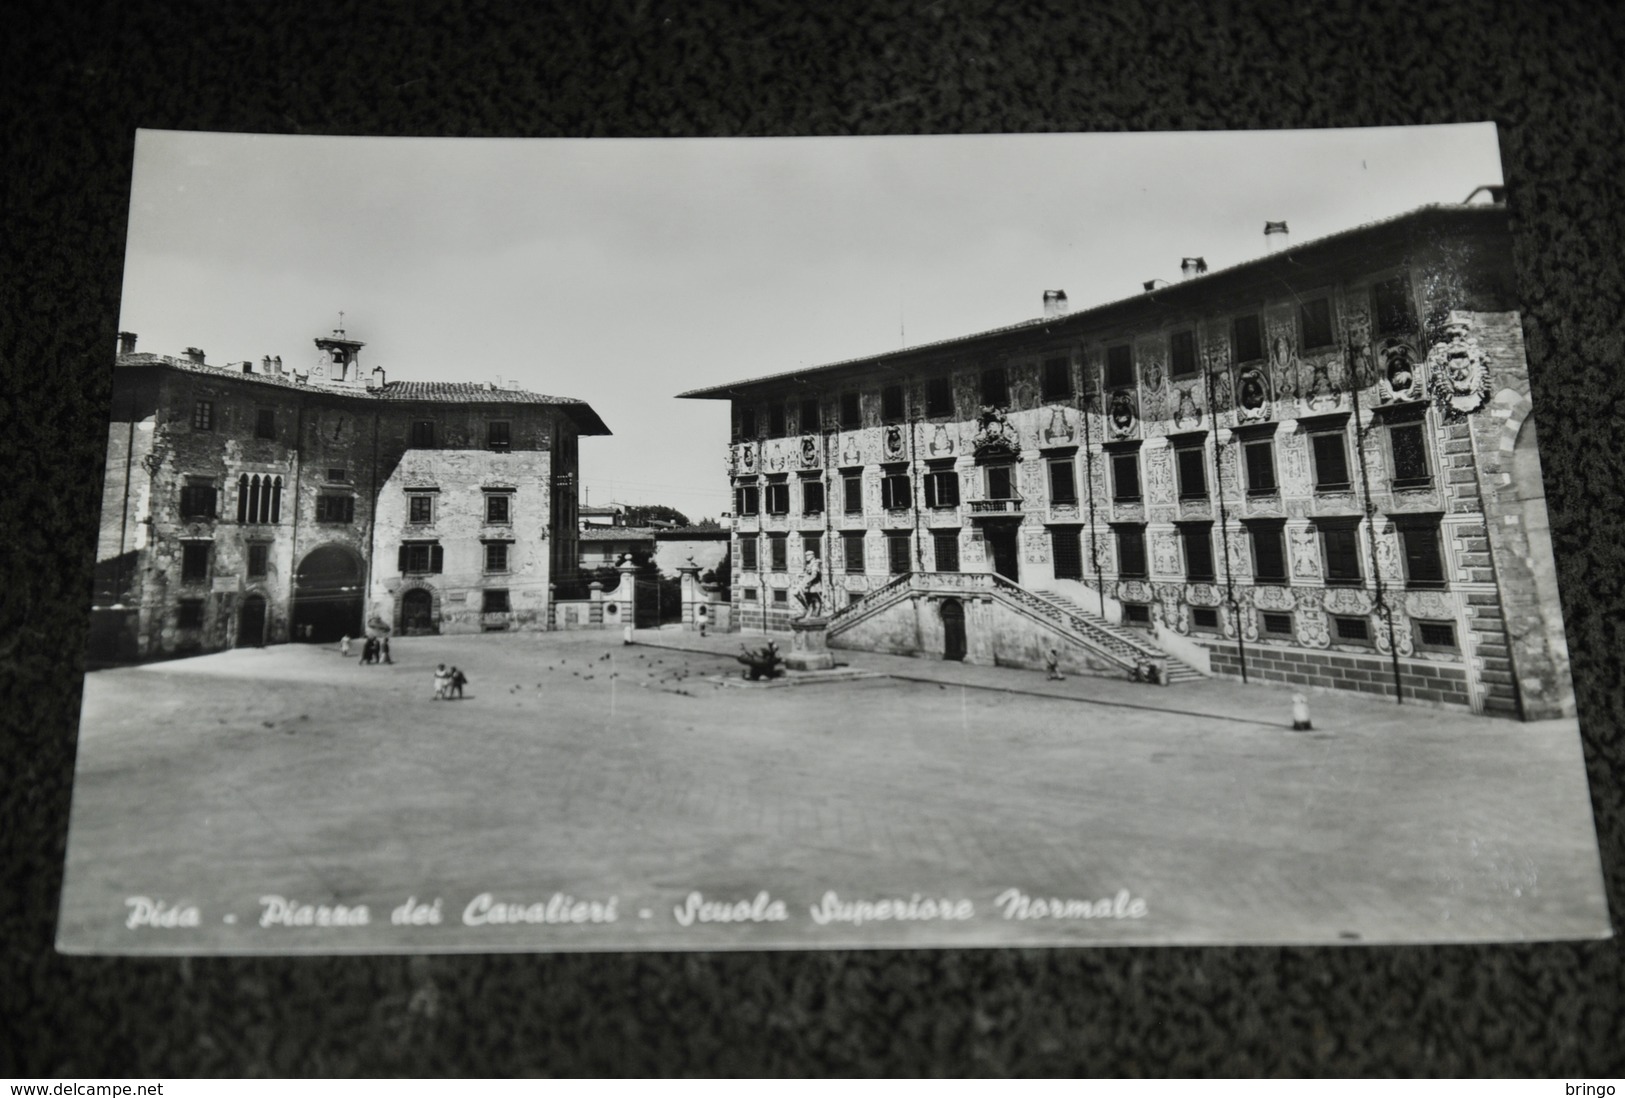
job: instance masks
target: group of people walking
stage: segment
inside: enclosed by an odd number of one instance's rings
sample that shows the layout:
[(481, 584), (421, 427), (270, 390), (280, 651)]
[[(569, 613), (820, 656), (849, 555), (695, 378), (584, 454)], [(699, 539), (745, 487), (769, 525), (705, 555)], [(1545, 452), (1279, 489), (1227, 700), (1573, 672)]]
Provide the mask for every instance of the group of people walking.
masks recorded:
[[(434, 673), (434, 700), (462, 699), (468, 678), (459, 668), (440, 663)], [(376, 637), (368, 635), (363, 641), (360, 661), (362, 665), (382, 663), (392, 664), (388, 637)], [(350, 658), (353, 639), (346, 634), (339, 642), (340, 655), (345, 658)]]
[(462, 671), (455, 666), (449, 667), (443, 663), (438, 665), (434, 677), (434, 700), (450, 700), (454, 695), (459, 700), (463, 698), (463, 689), (468, 680)]

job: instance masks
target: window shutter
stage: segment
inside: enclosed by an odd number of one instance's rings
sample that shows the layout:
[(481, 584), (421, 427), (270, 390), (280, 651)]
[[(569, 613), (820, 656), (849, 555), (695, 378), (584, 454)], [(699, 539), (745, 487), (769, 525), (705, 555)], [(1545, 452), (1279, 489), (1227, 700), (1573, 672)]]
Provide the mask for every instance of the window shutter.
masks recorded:
[(408, 569), (408, 545), (402, 544), (398, 549), (398, 565), (397, 570), (401, 573), (406, 573)]
[(1313, 437), (1314, 456), (1317, 487), (1336, 486), (1345, 486), (1349, 484), (1349, 474), (1344, 439), (1341, 434), (1320, 434)]
[(430, 571), (433, 573), (442, 573), (443, 569), (443, 550), (441, 545), (437, 543), (431, 546), (430, 555)]

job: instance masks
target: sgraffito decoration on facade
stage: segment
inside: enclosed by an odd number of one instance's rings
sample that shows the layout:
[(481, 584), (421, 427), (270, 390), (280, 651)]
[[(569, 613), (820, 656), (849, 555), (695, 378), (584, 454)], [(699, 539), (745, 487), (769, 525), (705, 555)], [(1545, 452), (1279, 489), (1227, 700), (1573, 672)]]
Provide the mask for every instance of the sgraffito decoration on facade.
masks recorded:
[(1431, 348), (1426, 359), (1432, 394), (1442, 419), (1447, 422), (1461, 419), (1481, 409), (1489, 400), (1490, 382), (1487, 356), (1473, 334), (1471, 320), (1459, 314), (1452, 314), (1444, 329), (1443, 339)]
[(850, 433), (844, 436), (840, 453), (842, 464), (848, 467), (856, 466), (862, 463), (862, 454), (856, 435)]
[(1228, 532), (1230, 551), (1230, 565), (1233, 575), (1245, 576), (1251, 573), (1250, 538), (1246, 531), (1233, 529)]
[(1277, 398), (1294, 403), (1299, 395), (1299, 365), (1295, 349), (1294, 327), (1291, 323), (1272, 320), (1268, 325), (1269, 355), (1269, 367)]
[(1259, 585), (1252, 589), (1253, 603), (1258, 609), (1277, 611), (1291, 611), (1297, 609), (1297, 600), (1291, 588), (1273, 585)]
[(1331, 356), (1320, 355), (1311, 359), (1305, 364), (1309, 374), (1304, 386), (1304, 401), (1312, 411), (1327, 411), (1335, 409), (1340, 405), (1342, 397), (1333, 378)]
[(1268, 376), (1262, 364), (1255, 363), (1241, 368), (1238, 374), (1236, 390), (1236, 410), (1238, 423), (1252, 423), (1266, 421), (1270, 416), (1271, 397)]
[(1371, 341), (1371, 321), (1369, 315), (1357, 306), (1351, 306), (1344, 319), (1347, 344), (1348, 361), (1352, 370), (1354, 385), (1363, 391), (1378, 383), (1382, 375), (1380, 353), (1374, 353)]
[(784, 471), (786, 462), (781, 440), (774, 440), (766, 460), (766, 465), (769, 470), (775, 472)]
[(1144, 581), (1135, 579), (1120, 581), (1119, 586), (1120, 599), (1128, 601), (1143, 603), (1149, 602), (1152, 597), (1152, 591), (1150, 585)]
[(1281, 456), (1281, 485), (1283, 494), (1289, 497), (1308, 495), (1311, 489), (1306, 437), (1295, 432), (1279, 437), (1278, 446)]
[(1057, 406), (1052, 408), (1050, 419), (1042, 434), (1045, 445), (1064, 445), (1072, 442), (1076, 435), (1065, 410)]
[(1136, 408), (1134, 396), (1130, 390), (1115, 390), (1109, 394), (1107, 402), (1107, 429), (1110, 437), (1115, 440), (1127, 439), (1134, 436), (1138, 423), (1138, 412)]
[(1398, 540), (1398, 533), (1391, 525), (1376, 535), (1377, 563), (1378, 572), (1383, 582), (1391, 586), (1402, 586), (1405, 580)]
[(1329, 613), (1353, 616), (1369, 614), (1372, 610), (1372, 598), (1369, 592), (1362, 589), (1334, 587), (1326, 590), (1324, 598), (1324, 607)]
[(1437, 591), (1412, 591), (1405, 594), (1405, 608), (1409, 616), (1425, 619), (1455, 619), (1456, 611), (1444, 594)]
[(1006, 410), (992, 405), (982, 405), (978, 415), (978, 430), (972, 442), (973, 453), (978, 457), (1008, 455), (1013, 456), (1019, 452), (1019, 442), (1015, 431), (1009, 422)]
[(1158, 531), (1152, 534), (1152, 548), (1153, 568), (1159, 575), (1174, 575), (1180, 571), (1180, 555), (1179, 546), (1174, 533), (1167, 531)]
[(1191, 605), (1212, 608), (1219, 606), (1222, 600), (1222, 591), (1216, 584), (1198, 583), (1191, 585), (1185, 589), (1185, 598)]
[(1040, 528), (1026, 530), (1024, 539), (1025, 547), (1025, 561), (1030, 564), (1043, 564), (1048, 563), (1050, 559), (1049, 548), (1050, 544), (1047, 530)]
[[(1410, 623), (1406, 615), (1393, 612), (1393, 607), (1383, 606), (1370, 615), (1372, 635), (1378, 650), (1385, 654), (1396, 652), (1401, 656), (1411, 656), (1414, 652)], [(1390, 625), (1392, 630), (1392, 645), (1389, 638)]]
[(800, 441), (800, 455), (801, 463), (804, 468), (812, 468), (818, 464), (818, 449), (815, 437), (806, 434)]
[(1295, 579), (1318, 580), (1321, 574), (1320, 556), (1317, 536), (1312, 528), (1292, 528), (1288, 530), (1292, 567), (1292, 574)]
[(757, 457), (755, 443), (745, 443), (740, 446), (740, 469), (747, 474), (755, 474), (757, 467)]
[(895, 425), (888, 425), (884, 431), (883, 441), (885, 457), (889, 460), (894, 460), (904, 458), (905, 450), (901, 426)]
[(1294, 620), (1297, 638), (1302, 645), (1310, 647), (1325, 648), (1330, 647), (1330, 639), (1326, 615), (1320, 610), (1311, 608), (1297, 611)]
[(1423, 374), (1417, 350), (1411, 342), (1397, 337), (1389, 337), (1379, 346), (1377, 354), (1380, 365), (1378, 381), (1379, 401), (1383, 404), (1422, 399), (1424, 392)]
[(1174, 403), (1173, 422), (1177, 430), (1189, 430), (1200, 426), (1202, 419), (1201, 408), (1198, 393), (1201, 383), (1197, 381), (1174, 386)]
[(1147, 435), (1159, 435), (1166, 432), (1168, 394), (1162, 341), (1139, 344), (1135, 355), (1141, 366), (1142, 395), (1141, 400), (1141, 418)]
[(1153, 448), (1147, 447), (1144, 452), (1146, 469), (1147, 491), (1150, 502), (1154, 504), (1169, 504), (1173, 502), (1174, 492), (1171, 451), (1167, 447), (1160, 446)]
[(935, 425), (932, 438), (928, 446), (929, 453), (934, 457), (942, 457), (954, 455), (955, 450), (954, 440), (950, 435), (945, 424), (940, 423)]

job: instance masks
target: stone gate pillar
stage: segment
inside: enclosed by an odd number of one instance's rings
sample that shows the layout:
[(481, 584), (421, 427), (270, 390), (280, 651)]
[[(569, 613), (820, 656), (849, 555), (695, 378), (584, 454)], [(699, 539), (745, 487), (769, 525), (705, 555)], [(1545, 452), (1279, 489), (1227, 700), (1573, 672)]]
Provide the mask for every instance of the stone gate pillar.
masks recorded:
[(702, 598), (698, 581), (699, 567), (690, 556), (687, 563), (678, 567), (682, 607), (681, 620), (685, 630), (697, 630), (696, 609)]

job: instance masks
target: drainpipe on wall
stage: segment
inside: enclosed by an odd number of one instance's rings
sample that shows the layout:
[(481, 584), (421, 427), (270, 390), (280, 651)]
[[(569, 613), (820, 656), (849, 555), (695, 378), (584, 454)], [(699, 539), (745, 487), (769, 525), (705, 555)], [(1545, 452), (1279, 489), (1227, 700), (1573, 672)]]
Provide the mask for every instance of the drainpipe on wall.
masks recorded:
[(1376, 529), (1377, 509), (1371, 493), (1365, 442), (1367, 432), (1362, 419), (1359, 397), (1360, 383), (1355, 369), (1356, 350), (1351, 336), (1346, 347), (1345, 369), (1349, 383), (1353, 415), (1355, 423), (1355, 438), (1364, 497), (1364, 510), (1371, 552), (1374, 595), (1379, 615), (1385, 623), (1388, 635), (1391, 664), (1396, 696), (1396, 704), (1402, 704), (1403, 689), (1392, 609), (1387, 603), (1382, 576)]

